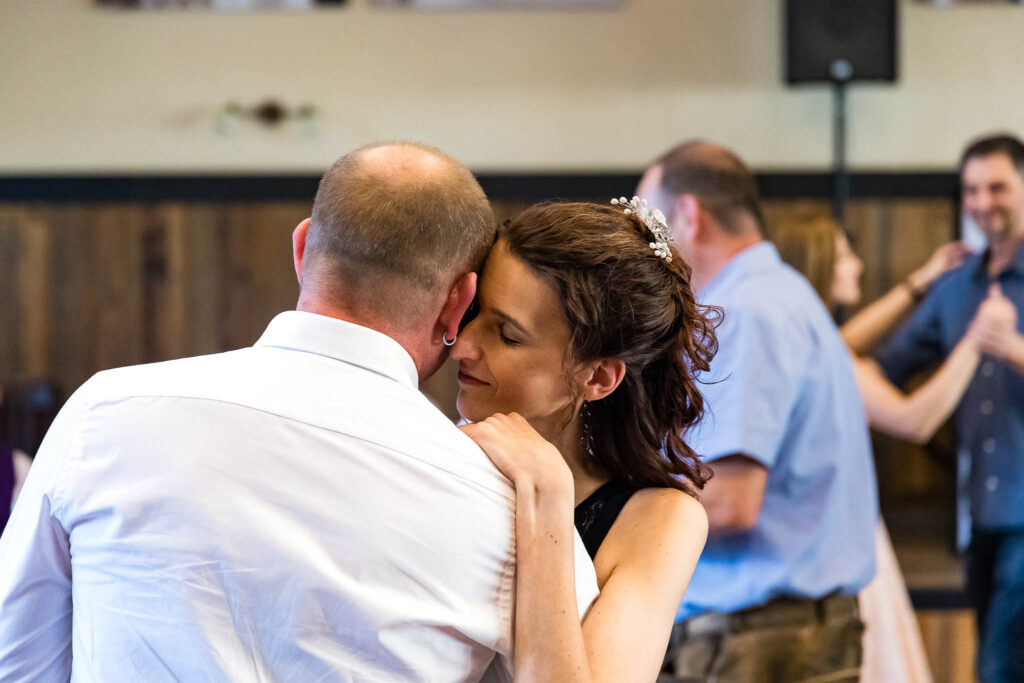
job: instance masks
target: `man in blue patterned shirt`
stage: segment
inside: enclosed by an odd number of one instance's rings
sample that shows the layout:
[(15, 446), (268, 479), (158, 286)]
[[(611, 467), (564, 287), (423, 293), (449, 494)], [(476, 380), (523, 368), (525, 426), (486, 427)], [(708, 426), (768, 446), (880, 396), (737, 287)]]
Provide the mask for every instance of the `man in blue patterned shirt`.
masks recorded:
[(901, 385), (914, 375), (939, 365), (961, 338), (980, 306), (990, 309), (978, 327), (984, 357), (957, 410), (959, 489), (958, 541), (962, 547), (968, 543), (968, 584), (977, 613), (979, 633), (978, 675), (982, 682), (1024, 681), (1024, 337), (1021, 333), (1024, 309), (1024, 143), (1012, 136), (1001, 135), (979, 139), (966, 148), (960, 162), (963, 210), (987, 236), (988, 247), (937, 282), (912, 317), (901, 327), (876, 359), (891, 380)]

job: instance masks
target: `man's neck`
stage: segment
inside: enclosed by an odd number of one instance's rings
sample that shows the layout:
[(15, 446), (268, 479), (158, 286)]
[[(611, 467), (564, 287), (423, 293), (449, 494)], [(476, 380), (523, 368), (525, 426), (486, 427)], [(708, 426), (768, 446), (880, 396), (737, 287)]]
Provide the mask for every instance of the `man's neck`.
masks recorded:
[(989, 248), (987, 268), (987, 272), (990, 279), (994, 279), (1005, 270), (1013, 261), (1018, 251), (1024, 243), (1024, 234), (1020, 234), (1002, 241), (990, 243)]
[(399, 344), (410, 356), (414, 363), (421, 382), (430, 377), (438, 368), (427, 368), (423, 361), (424, 355), (414, 341), (418, 336), (407, 331), (399, 330), (380, 321), (368, 317), (352, 310), (347, 307), (331, 303), (315, 296), (300, 291), (300, 296), (296, 306), (296, 310), (333, 318), (371, 329), (389, 337)]
[(764, 241), (760, 235), (751, 235), (746, 237), (730, 238), (711, 245), (707, 245), (697, 250), (691, 265), (693, 269), (692, 286), (695, 292), (699, 293), (740, 253)]

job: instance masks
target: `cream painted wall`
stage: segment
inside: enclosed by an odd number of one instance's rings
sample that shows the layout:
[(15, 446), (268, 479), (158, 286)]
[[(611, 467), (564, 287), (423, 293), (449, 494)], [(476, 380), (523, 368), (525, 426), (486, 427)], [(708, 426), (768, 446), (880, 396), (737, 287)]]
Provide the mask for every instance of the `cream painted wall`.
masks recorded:
[[(140, 12), (100, 10), (89, 0), (0, 0), (0, 173), (97, 172), (316, 172), (349, 148), (377, 138), (419, 138), (440, 146), (480, 170), (581, 170), (636, 169), (668, 145), (696, 134), (733, 146), (758, 168), (822, 168), (830, 156), (830, 96), (823, 86), (785, 87), (780, 80), (780, 0), (632, 0), (622, 12), (430, 14), (372, 10), (366, 0), (351, 0), (345, 10), (241, 15), (198, 12)], [(897, 86), (860, 85), (851, 89), (850, 161), (859, 168), (950, 167), (965, 138), (985, 129), (1008, 128), (1024, 134), (1024, 8), (1003, 5), (938, 9), (903, 0), (901, 78)], [(290, 128), (269, 133), (247, 125), (228, 138), (214, 133), (214, 113), (229, 99), (255, 104), (269, 95), (291, 104), (313, 102), (322, 113), (319, 137), (307, 140)]]

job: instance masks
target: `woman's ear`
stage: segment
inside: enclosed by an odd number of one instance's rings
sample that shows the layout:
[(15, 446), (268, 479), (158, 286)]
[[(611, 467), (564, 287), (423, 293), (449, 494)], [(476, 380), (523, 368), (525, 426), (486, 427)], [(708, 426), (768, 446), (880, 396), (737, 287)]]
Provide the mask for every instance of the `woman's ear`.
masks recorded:
[(625, 362), (618, 358), (603, 358), (589, 364), (589, 376), (584, 377), (582, 398), (587, 401), (599, 400), (611, 394), (619, 385), (624, 377), (626, 369)]

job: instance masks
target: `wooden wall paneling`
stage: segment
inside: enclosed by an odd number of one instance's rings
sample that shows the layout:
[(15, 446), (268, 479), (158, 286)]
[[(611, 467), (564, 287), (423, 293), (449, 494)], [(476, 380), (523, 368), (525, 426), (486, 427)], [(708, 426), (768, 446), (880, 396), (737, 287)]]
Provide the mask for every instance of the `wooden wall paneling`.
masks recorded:
[(831, 216), (831, 204), (827, 200), (806, 200), (765, 200), (761, 202), (763, 216), (765, 221), (765, 230), (769, 239), (773, 236), (774, 231), (779, 224), (795, 216), (811, 215), (816, 216)]
[(894, 282), (900, 281), (916, 268), (925, 262), (937, 247), (955, 238), (955, 206), (952, 200), (932, 199), (905, 199), (892, 203), (893, 210), (892, 233), (894, 237), (894, 246), (892, 266), (892, 275)]
[(22, 301), (19, 275), (21, 256), (21, 228), (22, 218), (20, 209), (16, 207), (2, 207), (0, 211), (0, 382), (13, 381), (21, 372), (21, 360), (20, 312)]
[(99, 332), (94, 312), (97, 307), (93, 289), (96, 278), (102, 276), (94, 270), (93, 247), (94, 241), (88, 229), (87, 208), (80, 205), (40, 208), (41, 217), (54, 237), (50, 253), (53, 297), (50, 308), (50, 338), (48, 366), (67, 396), (97, 369), (95, 361), (99, 344)]
[(297, 300), (298, 288), (291, 253), (291, 233), (299, 222), (309, 215), (310, 205), (305, 203), (283, 204), (239, 204), (226, 207), (227, 261), (225, 332), (228, 348), (236, 348), (250, 345), (258, 338), (274, 315), (284, 310), (293, 309)]
[(227, 348), (239, 348), (253, 343), (256, 332), (251, 322), (253, 312), (251, 288), (255, 276), (251, 262), (252, 236), (255, 231), (250, 222), (250, 217), (244, 206), (232, 206), (224, 208), (226, 258), (225, 267), (227, 278), (225, 285), (225, 316), (222, 340)]
[(49, 377), (48, 361), (51, 336), (49, 311), (52, 305), (51, 271), (49, 258), (52, 239), (52, 232), (47, 224), (32, 212), (20, 211), (20, 246), (18, 266), (18, 277), (20, 292), (18, 326), (20, 357), (19, 379), (40, 379)]
[(292, 233), (298, 223), (310, 216), (312, 205), (308, 202), (290, 202), (252, 207), (254, 225), (258, 226), (258, 239), (254, 242), (253, 265), (256, 274), (255, 285), (255, 337), (262, 333), (267, 323), (276, 315), (282, 311), (294, 309), (298, 299), (299, 287), (292, 255)]
[(975, 683), (974, 664), (977, 647), (977, 641), (974, 616), (972, 610), (923, 610), (917, 612), (917, 619), (935, 683)]
[(98, 370), (142, 363), (145, 359), (143, 354), (144, 324), (143, 254), (141, 237), (146, 226), (145, 212), (133, 205), (117, 204), (91, 207), (88, 212), (88, 228), (94, 257), (93, 278), (86, 284), (93, 292), (93, 314), (96, 320), (98, 340), (93, 366)]
[(226, 238), (223, 209), (215, 205), (203, 204), (193, 204), (184, 209), (178, 205), (174, 207), (183, 223), (185, 239), (185, 270), (182, 284), (185, 297), (186, 322), (184, 331), (185, 345), (183, 355), (190, 356), (219, 352), (230, 348), (223, 333), (225, 309), (226, 271)]
[(850, 238), (851, 245), (864, 264), (864, 271), (861, 279), (862, 293), (862, 304), (873, 301), (886, 293), (890, 286), (888, 272), (890, 264), (891, 217), (889, 204), (880, 200), (854, 200), (848, 204), (844, 219), (844, 226)]
[(143, 268), (145, 360), (151, 362), (188, 356), (187, 330), (190, 320), (186, 302), (188, 294), (188, 254), (191, 235), (189, 229), (193, 213), (190, 206), (179, 204), (156, 204), (145, 207), (145, 223), (142, 239), (144, 253)]

